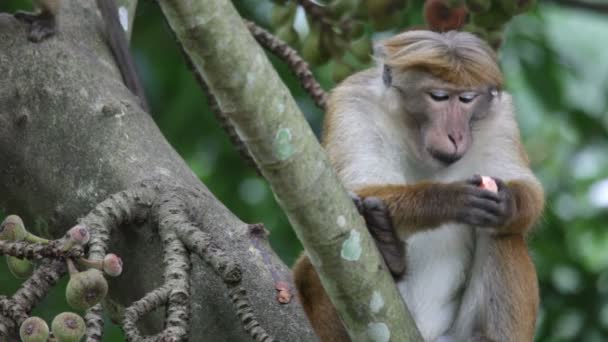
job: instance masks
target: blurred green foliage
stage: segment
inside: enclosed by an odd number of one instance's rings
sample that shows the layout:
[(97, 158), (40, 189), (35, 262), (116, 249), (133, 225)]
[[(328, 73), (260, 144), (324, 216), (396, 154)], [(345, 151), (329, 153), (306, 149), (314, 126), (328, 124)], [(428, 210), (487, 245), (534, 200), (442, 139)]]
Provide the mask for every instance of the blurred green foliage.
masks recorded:
[[(608, 150), (608, 44), (608, 16), (543, 3), (532, 12), (515, 18), (508, 27), (506, 39), (500, 54), (508, 89), (513, 94), (524, 142), (529, 153), (532, 166), (545, 187), (547, 202), (544, 218), (530, 238), (530, 245), (539, 276), (542, 300), (536, 341), (608, 341)], [(154, 119), (170, 142), (216, 196), (245, 222), (263, 222), (269, 231), (272, 247), (290, 266), (300, 252), (301, 247), (265, 182), (239, 158), (205, 104), (204, 97), (184, 63), (178, 47), (156, 4), (149, 1), (141, 1), (138, 8), (133, 39), (133, 52), (145, 83)], [(297, 100), (315, 132), (319, 134), (322, 115), (281, 62), (270, 56), (277, 69)], [(239, 0), (234, 2), (243, 16), (269, 27), (271, 2)], [(50, 322), (54, 314), (67, 310), (63, 296), (65, 279), (35, 312)], [(4, 262), (0, 262), (0, 294), (9, 295), (17, 289), (19, 282), (10, 276)], [(416, 1), (399, 22), (399, 28), (421, 24), (421, 1)], [(333, 87), (330, 65), (314, 68), (315, 74), (326, 89)], [(120, 330), (108, 323), (107, 341), (120, 341)], [(0, 10), (23, 8), (23, 1), (4, 2)], [(390, 35), (396, 31), (374, 32), (374, 39)]]

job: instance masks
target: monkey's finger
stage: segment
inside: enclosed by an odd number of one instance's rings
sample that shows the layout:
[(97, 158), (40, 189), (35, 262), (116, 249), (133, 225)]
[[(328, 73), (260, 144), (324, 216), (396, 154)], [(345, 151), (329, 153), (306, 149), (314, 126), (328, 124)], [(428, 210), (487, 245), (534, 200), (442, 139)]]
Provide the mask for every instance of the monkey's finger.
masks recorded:
[(496, 216), (489, 213), (481, 209), (475, 208), (471, 208), (464, 213), (459, 217), (459, 221), (466, 224), (478, 227), (495, 227), (499, 225), (499, 220)]
[(475, 198), (472, 198), (470, 203), (471, 207), (483, 210), (487, 212), (492, 215), (498, 216), (502, 215), (504, 210), (503, 208), (504, 206), (497, 202), (491, 200)]
[(383, 257), (388, 268), (394, 278), (399, 278), (405, 273), (406, 267), (405, 256), (401, 253), (391, 254), (384, 252)]
[(404, 274), (406, 269), (405, 254), (401, 250), (395, 249), (377, 242), (378, 248), (384, 260), (386, 265), (394, 278), (400, 278)]
[(506, 184), (502, 179), (493, 177), (492, 178), (495, 182), (496, 183), (498, 192), (503, 191), (508, 188)]
[(386, 230), (386, 229), (368, 225), (368, 228), (387, 266), (393, 275), (396, 278), (402, 275), (405, 271), (405, 247), (403, 242), (399, 239), (394, 230)]
[(377, 225), (386, 229), (392, 230), (392, 226), (390, 216), (387, 208), (383, 200), (379, 198), (375, 197), (366, 197), (362, 202), (363, 211), (364, 211), (362, 215), (364, 216), (368, 224)]
[(468, 190), (468, 192), (471, 196), (483, 199), (491, 200), (495, 202), (500, 202), (501, 198), (499, 194), (491, 191), (478, 187), (471, 186)]
[(505, 211), (506, 211), (510, 210), (509, 206), (510, 206), (512, 198), (512, 195), (507, 184), (502, 180), (500, 179), (495, 179), (495, 181), (497, 185), (497, 189), (498, 189), (497, 193), (503, 206)]
[(392, 232), (393, 228), (391, 219), (387, 212), (373, 212), (367, 211), (364, 215), (365, 220), (371, 232), (373, 226), (374, 231), (375, 230), (389, 231)]
[(392, 244), (400, 241), (396, 234), (390, 225), (386, 225), (368, 224), (367, 226), (368, 230), (373, 237), (378, 242), (385, 244)]
[(471, 184), (469, 185), (480, 186), (482, 183), (482, 179), (481, 175), (477, 174), (474, 174), (473, 176), (466, 180), (466, 183)]
[(372, 197), (367, 197), (363, 199), (363, 206), (366, 210), (385, 211), (386, 211), (386, 206), (383, 200), (377, 197), (371, 196)]

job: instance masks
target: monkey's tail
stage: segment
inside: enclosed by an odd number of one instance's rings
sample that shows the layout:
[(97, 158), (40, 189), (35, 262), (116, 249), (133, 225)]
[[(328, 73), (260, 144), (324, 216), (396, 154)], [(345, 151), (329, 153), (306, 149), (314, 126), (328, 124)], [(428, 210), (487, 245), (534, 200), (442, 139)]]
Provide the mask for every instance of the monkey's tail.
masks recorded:
[(118, 10), (114, 0), (96, 0), (97, 5), (102, 15), (106, 28), (107, 39), (122, 76), (124, 83), (131, 92), (138, 97), (141, 106), (143, 110), (149, 113), (149, 108), (144, 91), (143, 86), (137, 74), (135, 64), (130, 53), (127, 38), (119, 19), (118, 14)]

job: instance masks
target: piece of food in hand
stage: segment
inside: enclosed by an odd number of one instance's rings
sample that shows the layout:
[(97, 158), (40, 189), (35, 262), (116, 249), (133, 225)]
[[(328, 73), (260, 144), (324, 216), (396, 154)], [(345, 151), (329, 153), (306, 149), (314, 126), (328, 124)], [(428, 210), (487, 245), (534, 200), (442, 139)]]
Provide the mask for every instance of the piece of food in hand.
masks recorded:
[(492, 177), (485, 176), (481, 176), (481, 182), (480, 187), (489, 191), (496, 193), (498, 192), (497, 184), (496, 183)]

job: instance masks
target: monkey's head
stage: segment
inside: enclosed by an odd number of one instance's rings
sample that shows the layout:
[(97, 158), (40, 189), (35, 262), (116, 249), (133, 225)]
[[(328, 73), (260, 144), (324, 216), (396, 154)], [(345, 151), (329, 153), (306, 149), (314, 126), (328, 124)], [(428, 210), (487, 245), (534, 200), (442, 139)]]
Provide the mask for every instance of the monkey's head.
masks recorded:
[(486, 43), (469, 33), (451, 31), (446, 33), (439, 33), (428, 31), (408, 31), (384, 41), (381, 47), (384, 83), (395, 103), (394, 107), (397, 115), (402, 115), (408, 131), (406, 137), (408, 145), (419, 161), (434, 168), (449, 166), (463, 157), (472, 145), (474, 137), (473, 130), (476, 122), (484, 119), (490, 113), (492, 102), (503, 85), (503, 79), (493, 51)]

